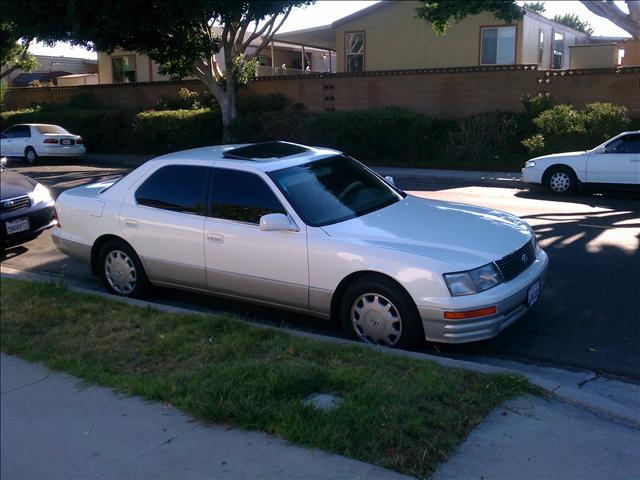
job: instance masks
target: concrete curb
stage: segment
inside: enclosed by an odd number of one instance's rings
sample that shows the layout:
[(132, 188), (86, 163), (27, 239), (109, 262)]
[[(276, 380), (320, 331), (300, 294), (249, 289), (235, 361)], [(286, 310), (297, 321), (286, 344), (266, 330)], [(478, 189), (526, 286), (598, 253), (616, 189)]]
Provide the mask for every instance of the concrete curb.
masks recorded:
[[(493, 373), (518, 375), (524, 377), (533, 385), (544, 391), (552, 398), (588, 411), (602, 417), (618, 421), (636, 428), (640, 428), (640, 414), (635, 409), (602, 396), (583, 391), (576, 386), (540, 376), (521, 370), (468, 361), (436, 356), (424, 353), (391, 349), (386, 347), (371, 345), (340, 338), (332, 337), (290, 329), (285, 332), (298, 337), (330, 343), (335, 343), (348, 346), (357, 345), (390, 355), (424, 361), (431, 361), (444, 367), (465, 369), (480, 373)], [(77, 282), (57, 277), (17, 270), (2, 266), (0, 270), (0, 277), (39, 282), (49, 282), (62, 281), (71, 291), (98, 296), (144, 308), (152, 308), (164, 312), (184, 314), (211, 315), (209, 313), (141, 300), (115, 296), (103, 291), (89, 289)], [(283, 331), (282, 328), (235, 318), (234, 320), (262, 328)]]

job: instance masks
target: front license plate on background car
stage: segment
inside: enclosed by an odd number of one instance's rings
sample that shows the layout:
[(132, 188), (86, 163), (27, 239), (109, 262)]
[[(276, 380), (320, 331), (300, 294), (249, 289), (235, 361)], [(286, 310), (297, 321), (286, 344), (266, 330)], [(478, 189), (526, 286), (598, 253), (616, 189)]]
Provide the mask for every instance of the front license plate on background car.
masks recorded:
[(28, 217), (6, 222), (6, 228), (8, 234), (13, 234), (29, 230), (30, 226)]
[(527, 297), (527, 302), (528, 306), (531, 306), (538, 300), (540, 292), (540, 283), (541, 282), (537, 281), (529, 287)]

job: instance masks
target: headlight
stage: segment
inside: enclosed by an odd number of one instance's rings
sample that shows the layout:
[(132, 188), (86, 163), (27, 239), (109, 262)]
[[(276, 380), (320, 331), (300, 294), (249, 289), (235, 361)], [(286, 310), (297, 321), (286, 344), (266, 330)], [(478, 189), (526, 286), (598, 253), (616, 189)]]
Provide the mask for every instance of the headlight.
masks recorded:
[(52, 201), (52, 198), (47, 188), (42, 185), (38, 183), (33, 191), (29, 195), (30, 199), (31, 197), (32, 204), (36, 204), (41, 203)]
[(489, 289), (503, 282), (501, 274), (493, 262), (488, 264), (466, 272), (448, 273), (443, 275), (446, 284), (452, 296), (463, 296), (481, 292)]
[(536, 164), (535, 161), (527, 161), (525, 164), (525, 168), (531, 168), (535, 167)]

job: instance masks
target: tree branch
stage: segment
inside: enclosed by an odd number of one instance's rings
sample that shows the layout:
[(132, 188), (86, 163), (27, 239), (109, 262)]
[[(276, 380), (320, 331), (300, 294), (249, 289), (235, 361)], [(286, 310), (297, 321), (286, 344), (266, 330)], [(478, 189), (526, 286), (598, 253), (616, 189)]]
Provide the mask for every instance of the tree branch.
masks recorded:
[(281, 20), (278, 25), (274, 28), (270, 30), (268, 34), (264, 36), (262, 41), (258, 48), (251, 54), (245, 54), (247, 59), (251, 59), (257, 57), (264, 48), (272, 41), (274, 36), (277, 32), (280, 29), (292, 10), (293, 7), (288, 7)]
[[(240, 53), (245, 52), (250, 45), (252, 41), (264, 34), (268, 27), (272, 27), (278, 15), (274, 15), (266, 22), (260, 30), (256, 31), (255, 29), (252, 35), (248, 36), (250, 37), (241, 45)], [(257, 20), (256, 25), (257, 27)]]
[(633, 17), (640, 8), (638, 0), (630, 0), (626, 2), (629, 6), (630, 13), (626, 14), (611, 0), (604, 1), (592, 0), (581, 0), (584, 5), (593, 13), (607, 19), (630, 34), (637, 39), (640, 39), (640, 20), (634, 20)]

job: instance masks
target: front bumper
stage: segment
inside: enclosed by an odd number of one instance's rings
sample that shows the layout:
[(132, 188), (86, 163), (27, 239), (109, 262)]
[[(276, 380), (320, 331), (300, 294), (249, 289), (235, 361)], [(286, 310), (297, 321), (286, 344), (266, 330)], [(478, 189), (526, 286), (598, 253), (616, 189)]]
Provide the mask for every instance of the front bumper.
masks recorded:
[[(17, 211), (13, 212), (9, 215), (3, 215), (0, 221), (0, 243), (6, 245), (17, 244), (30, 239), (38, 235), (45, 230), (54, 227), (58, 223), (55, 217), (55, 210), (52, 201), (50, 205), (46, 205), (40, 208), (31, 208), (25, 211)], [(29, 230), (13, 234), (7, 234), (6, 221), (27, 218), (29, 219)]]
[[(517, 277), (506, 283), (482, 293), (465, 297), (453, 297), (447, 307), (421, 306), (417, 307), (422, 319), (426, 339), (433, 342), (450, 343), (464, 343), (478, 341), (492, 338), (519, 319), (532, 307), (528, 305), (528, 289), (539, 280), (541, 288), (545, 282), (548, 265), (548, 257), (544, 251), (540, 250), (534, 263)], [(463, 320), (452, 320), (444, 318), (444, 311), (461, 311), (485, 308), (492, 306), (496, 306), (496, 314)], [(478, 302), (474, 304), (468, 301), (475, 296)], [(464, 304), (457, 309), (456, 301)], [(502, 289), (496, 294), (498, 288)]]

